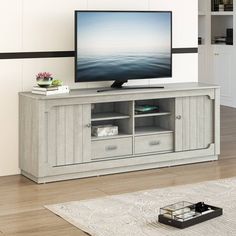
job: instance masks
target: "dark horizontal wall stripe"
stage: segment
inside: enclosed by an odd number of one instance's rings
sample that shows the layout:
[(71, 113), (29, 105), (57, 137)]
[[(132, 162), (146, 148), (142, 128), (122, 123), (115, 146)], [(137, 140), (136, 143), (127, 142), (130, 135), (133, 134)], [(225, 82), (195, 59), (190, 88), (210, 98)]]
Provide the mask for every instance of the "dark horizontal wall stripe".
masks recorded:
[[(0, 53), (0, 59), (18, 59), (37, 58), (46, 58), (65, 57), (74, 57), (75, 55), (75, 51), (50, 51), (46, 52), (16, 52), (4, 53)], [(172, 51), (173, 54), (192, 53), (197, 53), (199, 49), (195, 48), (173, 48)]]
[(18, 52), (4, 53), (0, 53), (0, 59), (19, 59), (36, 58), (46, 58), (63, 57), (73, 57), (75, 56), (75, 52), (73, 51), (49, 51), (47, 52)]
[(172, 48), (172, 53), (175, 54), (190, 53), (198, 53), (198, 48)]

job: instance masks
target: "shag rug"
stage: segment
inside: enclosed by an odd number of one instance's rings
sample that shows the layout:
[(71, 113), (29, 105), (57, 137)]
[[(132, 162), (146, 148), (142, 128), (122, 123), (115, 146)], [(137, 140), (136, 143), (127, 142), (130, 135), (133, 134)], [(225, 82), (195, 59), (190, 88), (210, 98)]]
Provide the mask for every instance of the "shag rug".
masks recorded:
[[(231, 178), (194, 184), (143, 191), (126, 194), (110, 196), (90, 200), (76, 201), (46, 206), (46, 208), (87, 233), (93, 236), (236, 236), (236, 178)], [(195, 203), (200, 201), (223, 208), (223, 216), (213, 219), (185, 229), (178, 229), (158, 223), (159, 208), (183, 200)]]

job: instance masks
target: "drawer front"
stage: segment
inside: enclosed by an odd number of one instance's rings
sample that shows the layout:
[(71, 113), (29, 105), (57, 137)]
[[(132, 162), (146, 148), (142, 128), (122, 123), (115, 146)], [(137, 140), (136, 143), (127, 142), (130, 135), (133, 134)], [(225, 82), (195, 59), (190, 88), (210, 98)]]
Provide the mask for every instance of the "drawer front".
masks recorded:
[(135, 154), (144, 153), (155, 152), (172, 151), (173, 149), (173, 133), (167, 133), (169, 134), (151, 135), (145, 136), (135, 137)]
[(114, 139), (106, 140), (92, 141), (92, 160), (100, 159), (105, 158), (110, 158), (122, 156), (127, 155), (131, 155), (132, 153), (132, 138), (123, 138), (121, 139)]

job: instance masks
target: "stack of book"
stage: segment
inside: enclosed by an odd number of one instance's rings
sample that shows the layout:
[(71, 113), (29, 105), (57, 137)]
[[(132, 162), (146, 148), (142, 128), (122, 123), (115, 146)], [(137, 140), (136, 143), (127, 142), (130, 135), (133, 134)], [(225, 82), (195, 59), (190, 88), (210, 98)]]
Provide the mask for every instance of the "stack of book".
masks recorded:
[(214, 39), (213, 43), (218, 44), (226, 44), (226, 37), (224, 36), (215, 36)]
[(32, 93), (35, 94), (46, 95), (46, 96), (50, 95), (54, 95), (59, 94), (69, 93), (69, 87), (65, 85), (61, 85), (63, 86), (56, 86), (44, 87), (34, 86), (32, 90)]
[(233, 11), (233, 0), (224, 1), (218, 0), (211, 0), (211, 10), (214, 11)]

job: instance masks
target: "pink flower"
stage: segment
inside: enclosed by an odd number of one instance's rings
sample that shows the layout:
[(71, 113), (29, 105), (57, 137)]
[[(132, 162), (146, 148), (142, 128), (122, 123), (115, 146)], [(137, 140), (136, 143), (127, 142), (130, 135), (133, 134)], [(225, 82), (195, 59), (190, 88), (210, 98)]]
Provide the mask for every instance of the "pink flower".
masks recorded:
[(36, 76), (36, 78), (51, 78), (52, 76), (52, 74), (48, 72), (39, 72)]

